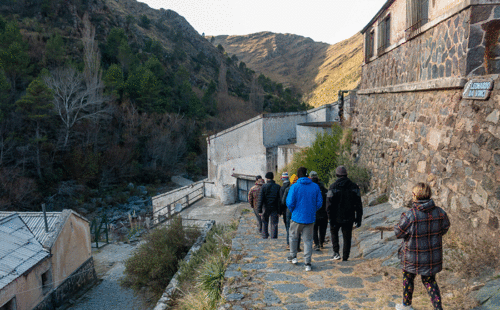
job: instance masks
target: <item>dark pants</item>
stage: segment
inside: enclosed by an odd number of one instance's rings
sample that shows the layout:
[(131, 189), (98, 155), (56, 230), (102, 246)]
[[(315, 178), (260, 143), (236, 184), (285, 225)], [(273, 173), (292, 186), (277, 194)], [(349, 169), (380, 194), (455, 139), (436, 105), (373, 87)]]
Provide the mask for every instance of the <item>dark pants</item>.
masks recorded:
[(269, 219), (271, 222), (271, 238), (276, 239), (278, 236), (278, 231), (279, 217), (277, 212), (272, 212), (269, 214), (264, 213), (262, 216), (262, 238), (267, 239), (269, 236), (269, 228), (268, 230), (269, 224)]
[(338, 234), (340, 229), (342, 230), (343, 240), (343, 251), (342, 256), (343, 260), (347, 260), (349, 257), (351, 245), (352, 236), (353, 222), (351, 222), (340, 224), (330, 222), (330, 230), (332, 239), (333, 249), (334, 253), (339, 253), (339, 238)]
[(262, 219), (258, 212), (256, 208), (254, 210), (253, 208), (257, 221), (257, 226), (259, 233), (262, 233)]
[[(431, 299), (434, 309), (442, 310), (442, 304), (440, 290), (434, 276), (423, 276), (422, 274), (421, 279)], [(403, 272), (403, 305), (408, 306), (412, 305), (412, 300), (414, 288), (414, 280), (417, 275), (404, 271)]]
[(323, 246), (325, 239), (326, 232), (328, 224), (328, 218), (316, 218), (316, 220), (314, 226), (314, 230), (313, 234), (314, 242), (315, 245)]
[[(287, 245), (291, 244), (290, 243), (290, 232), (289, 234), (291, 221), (292, 212), (288, 209), (286, 211), (286, 223), (287, 239)], [(300, 248), (301, 236), (301, 234), (299, 234), (297, 250)]]

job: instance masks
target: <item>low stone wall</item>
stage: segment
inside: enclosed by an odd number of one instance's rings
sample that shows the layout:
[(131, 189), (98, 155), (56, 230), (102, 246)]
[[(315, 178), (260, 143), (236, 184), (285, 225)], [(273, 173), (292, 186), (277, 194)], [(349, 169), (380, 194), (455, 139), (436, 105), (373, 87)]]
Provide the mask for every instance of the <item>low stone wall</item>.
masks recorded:
[(489, 100), (485, 101), (461, 99), (462, 88), (449, 90), (359, 95), (355, 114), (351, 125), (354, 129), (354, 144), (353, 151), (362, 163), (370, 169), (373, 175), (372, 181), (375, 188), (390, 192), (390, 202), (395, 207), (399, 207), (411, 199), (410, 195), (412, 186), (417, 182), (427, 182), (431, 184), (436, 203), (448, 211), (461, 213), (470, 218), (474, 226), (485, 225), (492, 229), (498, 229), (500, 212), (500, 140), (500, 130), (499, 126), (500, 110), (498, 103), (500, 99), (500, 81), (497, 76), (489, 76), (495, 79), (495, 85)]
[[(154, 310), (163, 310), (168, 309), (168, 304), (171, 299), (172, 294), (175, 293), (176, 288), (177, 290), (178, 283), (177, 279), (179, 275), (179, 271), (178, 270), (171, 280), (169, 284), (162, 295), (160, 299), (155, 306)], [(215, 224), (215, 220), (211, 220), (206, 223), (199, 238), (196, 241), (186, 255), (184, 260), (187, 264), (191, 260), (192, 256), (199, 250), (205, 241), (208, 233), (212, 228)]]
[(91, 257), (75, 271), (63, 282), (54, 290), (39, 304), (33, 310), (53, 310), (62, 305), (68, 300), (74, 297), (77, 292), (83, 288), (94, 283), (97, 279), (95, 271), (93, 258)]

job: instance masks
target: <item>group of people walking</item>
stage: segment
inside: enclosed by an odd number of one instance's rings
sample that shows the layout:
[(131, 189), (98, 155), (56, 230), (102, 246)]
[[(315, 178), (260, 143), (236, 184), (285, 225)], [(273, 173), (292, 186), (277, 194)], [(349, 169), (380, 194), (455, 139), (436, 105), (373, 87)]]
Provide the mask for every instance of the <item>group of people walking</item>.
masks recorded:
[(282, 216), (287, 232), (287, 248), (291, 252), (286, 260), (297, 265), (297, 254), (300, 250), (300, 242), (302, 238), (304, 245), (304, 251), (305, 271), (312, 270), (311, 260), (313, 248), (318, 251), (324, 247), (326, 233), (329, 222), (334, 254), (332, 260), (340, 260), (338, 232), (342, 230), (344, 241), (342, 258), (345, 262), (349, 258), (353, 224), (358, 227), (361, 225), (362, 213), (362, 205), (359, 187), (347, 177), (347, 171), (344, 166), (340, 166), (336, 169), (337, 181), (327, 190), (314, 171), (308, 172), (305, 167), (300, 167), (290, 178), (287, 172), (282, 174), (283, 187), (274, 182), (274, 175), (271, 171), (265, 174), (266, 182), (258, 175), (255, 185), (249, 191), (248, 199), (253, 208), (257, 221), (258, 233), (265, 239), (269, 238), (269, 225), (271, 238), (278, 238), (278, 231), (279, 217)]
[[(297, 254), (300, 250), (300, 239), (304, 244), (304, 262), (306, 271), (312, 271), (312, 256), (313, 248), (318, 251), (324, 247), (326, 232), (329, 222), (333, 252), (332, 260), (348, 261), (350, 253), (353, 227), (361, 227), (363, 211), (360, 188), (348, 178), (347, 169), (340, 165), (336, 170), (336, 180), (327, 190), (314, 171), (308, 172), (305, 167), (300, 167), (295, 174), (289, 177), (287, 171), (282, 174), (283, 187), (274, 182), (274, 174), (270, 172), (266, 173), (265, 180), (258, 176), (255, 184), (249, 191), (248, 198), (257, 219), (257, 230), (263, 239), (278, 237), (279, 216), (282, 216), (287, 232), (287, 248), (290, 252), (286, 260), (294, 264), (298, 263)], [(430, 297), (434, 309), (443, 309), (440, 290), (435, 277), (442, 269), (443, 256), (442, 237), (449, 230), (450, 222), (445, 211), (435, 205), (431, 197), (431, 190), (428, 184), (418, 183), (412, 190), (412, 207), (401, 215), (400, 222), (394, 227), (395, 237), (403, 239), (398, 253), (403, 271), (403, 303), (395, 306), (399, 310), (411, 310), (415, 277), (419, 275)], [(339, 234), (342, 230), (343, 242), (342, 256), (340, 255)]]

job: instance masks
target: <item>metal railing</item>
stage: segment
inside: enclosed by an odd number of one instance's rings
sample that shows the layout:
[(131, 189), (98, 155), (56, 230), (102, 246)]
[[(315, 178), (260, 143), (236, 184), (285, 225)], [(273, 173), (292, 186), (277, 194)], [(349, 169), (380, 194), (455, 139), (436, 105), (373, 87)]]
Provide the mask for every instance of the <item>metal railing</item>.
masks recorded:
[(157, 206), (160, 208), (155, 210), (154, 201), (153, 204), (153, 212), (149, 215), (153, 220), (153, 227), (168, 220), (192, 204), (205, 197), (205, 182), (201, 182), (190, 185), (192, 188), (187, 187), (154, 197), (153, 196), (153, 200), (161, 198), (165, 198), (165, 196), (171, 195), (182, 190), (188, 189), (188, 193), (172, 202), (168, 203), (164, 206)]

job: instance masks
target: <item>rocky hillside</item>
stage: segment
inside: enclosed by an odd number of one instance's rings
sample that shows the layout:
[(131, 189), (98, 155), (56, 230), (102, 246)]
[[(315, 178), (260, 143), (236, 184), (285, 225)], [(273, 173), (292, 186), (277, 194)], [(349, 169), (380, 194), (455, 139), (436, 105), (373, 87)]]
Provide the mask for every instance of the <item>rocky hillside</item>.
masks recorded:
[(362, 58), (362, 49), (363, 43), (361, 34), (359, 33), (348, 39), (333, 45), (313, 41), (312, 39), (292, 34), (281, 34), (269, 32), (258, 33), (240, 36), (215, 36), (214, 38), (207, 36), (215, 46), (221, 45), (229, 54), (234, 54), (250, 68), (288, 86), (294, 86), (304, 93), (307, 103), (314, 106), (320, 106), (337, 100), (337, 93), (339, 89), (353, 89), (358, 85), (360, 78)]

